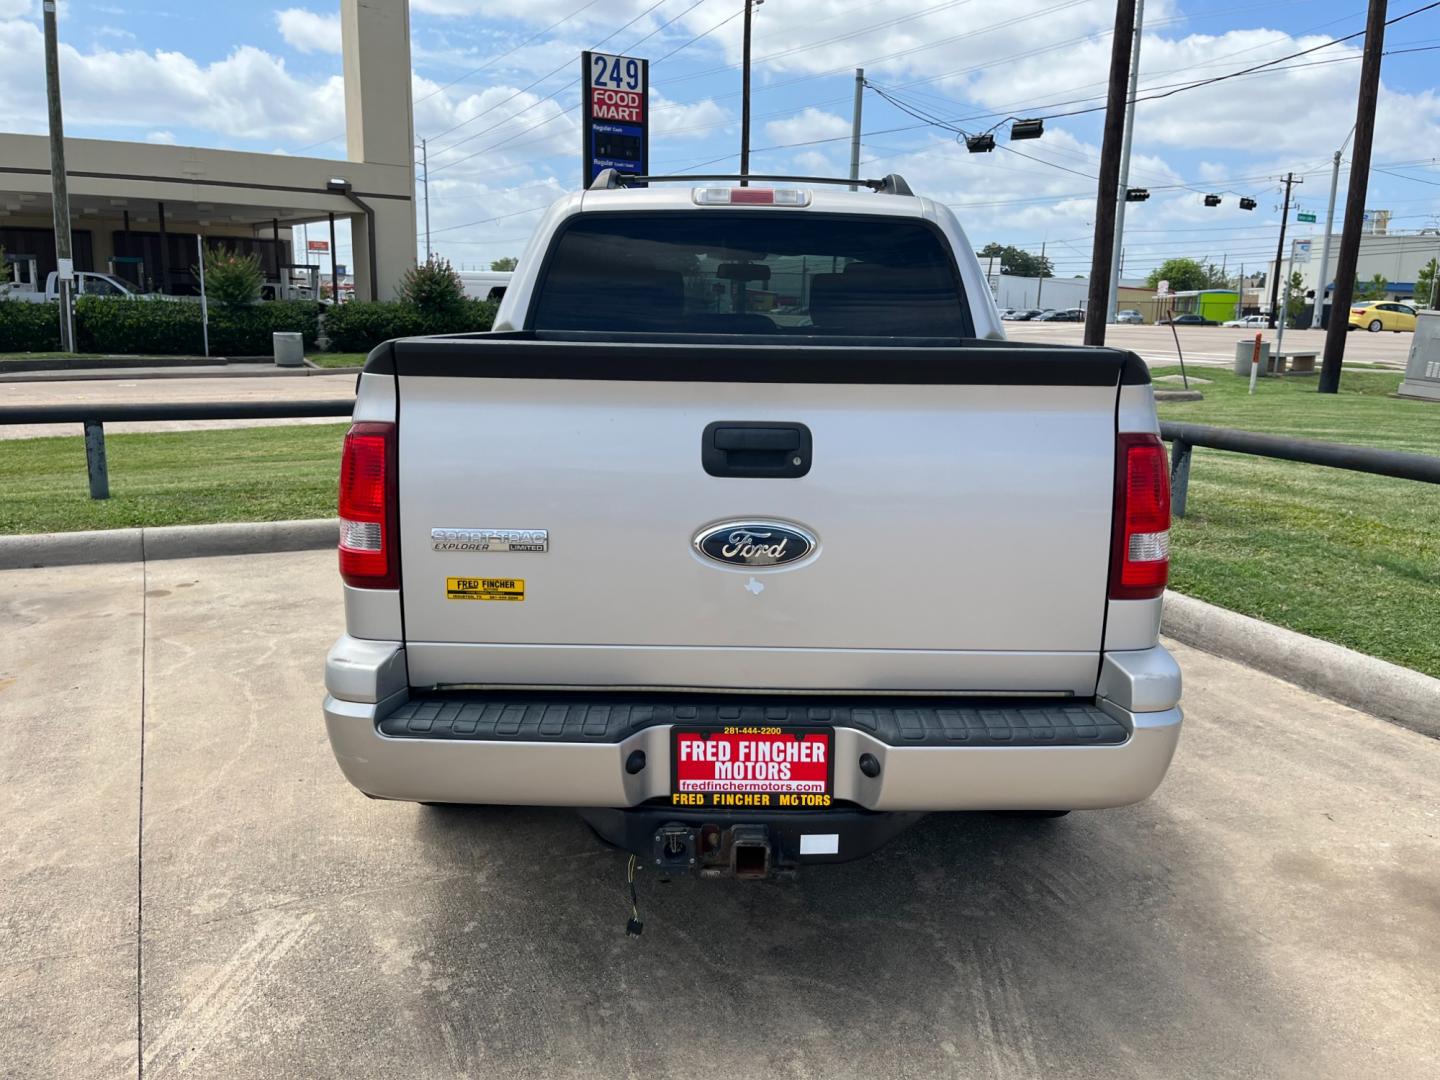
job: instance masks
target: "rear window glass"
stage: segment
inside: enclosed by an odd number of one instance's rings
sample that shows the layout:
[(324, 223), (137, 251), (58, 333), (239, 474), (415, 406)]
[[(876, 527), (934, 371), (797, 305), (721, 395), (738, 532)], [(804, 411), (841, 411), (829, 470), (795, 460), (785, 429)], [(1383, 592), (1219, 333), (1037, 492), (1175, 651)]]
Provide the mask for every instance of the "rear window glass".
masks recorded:
[(532, 329), (539, 331), (600, 331), (714, 334), (969, 337), (971, 322), (946, 244), (937, 232), (926, 224), (898, 218), (872, 218), (810, 213), (701, 211), (642, 214), (597, 214), (575, 218), (560, 235), (544, 273), (533, 311)]

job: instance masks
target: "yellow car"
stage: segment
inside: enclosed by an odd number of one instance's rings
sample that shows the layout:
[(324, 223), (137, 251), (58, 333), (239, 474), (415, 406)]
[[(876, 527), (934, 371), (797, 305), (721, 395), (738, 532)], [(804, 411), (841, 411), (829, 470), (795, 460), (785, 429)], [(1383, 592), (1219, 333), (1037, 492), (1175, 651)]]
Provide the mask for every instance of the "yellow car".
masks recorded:
[(1395, 332), (1414, 331), (1416, 327), (1416, 309), (1408, 305), (1390, 301), (1381, 301), (1355, 305), (1350, 308), (1348, 329), (1363, 328), (1371, 332), (1386, 330)]

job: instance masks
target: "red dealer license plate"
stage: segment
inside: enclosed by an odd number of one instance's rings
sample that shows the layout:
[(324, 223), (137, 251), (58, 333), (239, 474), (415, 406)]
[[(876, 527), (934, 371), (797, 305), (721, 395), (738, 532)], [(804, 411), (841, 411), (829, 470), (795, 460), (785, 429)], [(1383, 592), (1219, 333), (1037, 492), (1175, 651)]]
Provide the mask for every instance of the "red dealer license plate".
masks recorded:
[(679, 806), (740, 810), (813, 809), (830, 807), (832, 800), (832, 732), (825, 730), (766, 727), (730, 727), (713, 730), (672, 730), (672, 805)]

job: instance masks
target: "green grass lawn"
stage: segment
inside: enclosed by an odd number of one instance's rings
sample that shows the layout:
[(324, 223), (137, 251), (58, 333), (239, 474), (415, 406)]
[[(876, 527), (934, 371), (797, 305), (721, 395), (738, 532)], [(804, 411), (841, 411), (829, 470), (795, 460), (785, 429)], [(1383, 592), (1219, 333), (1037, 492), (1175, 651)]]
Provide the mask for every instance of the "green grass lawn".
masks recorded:
[[(1192, 459), (1187, 517), (1175, 520), (1171, 586), (1190, 595), (1440, 677), (1440, 489), (1426, 484), (1197, 448)], [(1440, 405), (1391, 398), (1402, 376), (1389, 372), (1346, 372), (1339, 395), (1317, 395), (1314, 378), (1260, 379), (1255, 397), (1247, 395), (1247, 381), (1225, 370), (1191, 368), (1191, 373), (1214, 381), (1201, 387), (1205, 401), (1161, 404), (1161, 418), (1440, 455)], [(1178, 368), (1156, 368), (1156, 374), (1178, 373)]]
[(346, 353), (336, 352), (330, 353), (316, 352), (307, 354), (306, 359), (317, 366), (326, 368), (359, 367), (364, 364), (367, 353)]
[(190, 432), (106, 435), (111, 498), (97, 502), (89, 498), (83, 438), (75, 436), (0, 441), (0, 533), (25, 533), (215, 522), (299, 519), (334, 516), (341, 441), (347, 424), (329, 424)]

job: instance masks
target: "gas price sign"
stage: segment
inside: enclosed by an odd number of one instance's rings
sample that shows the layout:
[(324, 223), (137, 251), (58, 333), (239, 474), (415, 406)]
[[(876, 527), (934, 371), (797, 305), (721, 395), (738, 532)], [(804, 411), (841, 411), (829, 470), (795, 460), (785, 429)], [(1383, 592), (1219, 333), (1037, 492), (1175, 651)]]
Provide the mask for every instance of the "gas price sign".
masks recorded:
[(644, 174), (648, 168), (648, 130), (646, 117), (648, 84), (648, 60), (589, 51), (582, 53), (582, 141), (583, 183), (586, 187), (602, 169), (611, 168), (634, 174)]

